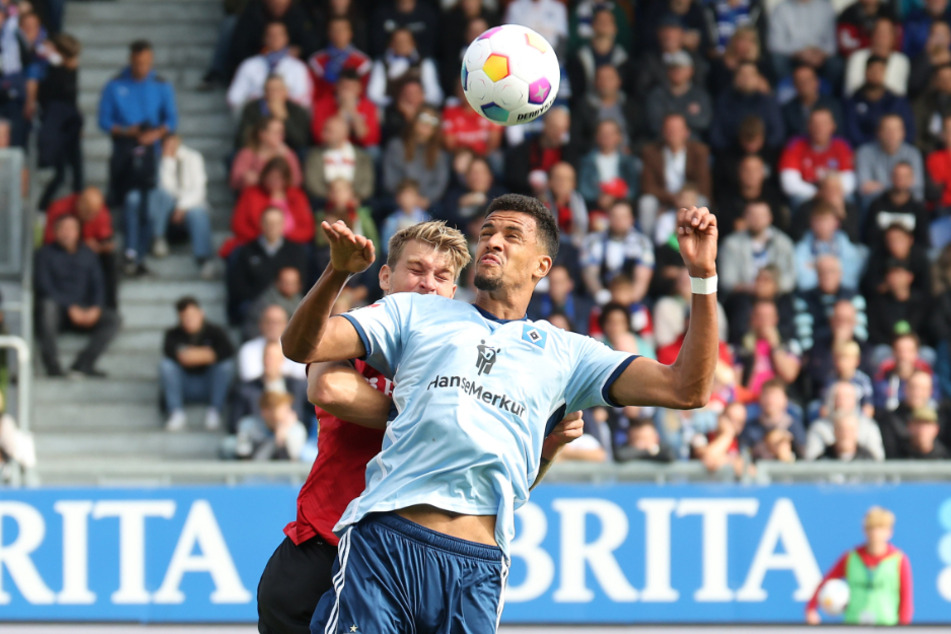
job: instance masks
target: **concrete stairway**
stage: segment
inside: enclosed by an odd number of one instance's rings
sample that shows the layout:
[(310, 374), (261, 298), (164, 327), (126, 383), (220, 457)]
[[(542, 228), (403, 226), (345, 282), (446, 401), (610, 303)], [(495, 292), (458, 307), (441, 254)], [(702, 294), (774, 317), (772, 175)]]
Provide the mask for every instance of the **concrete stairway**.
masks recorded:
[[(49, 380), (38, 370), (35, 394), (35, 424), (40, 477), (43, 462), (72, 458), (152, 460), (215, 457), (221, 434), (203, 431), (203, 409), (190, 410), (189, 431), (173, 434), (164, 432), (158, 408), (157, 368), (161, 353), (162, 331), (175, 323), (174, 300), (189, 293), (199, 298), (210, 320), (223, 324), (225, 292), (222, 280), (201, 281), (187, 245), (173, 247), (170, 257), (146, 262), (153, 275), (138, 279), (125, 279), (120, 282), (119, 305), (124, 323), (120, 334), (98, 365), (109, 374), (108, 380)], [(106, 186), (110, 141), (97, 127), (97, 109), (101, 87), (128, 63), (128, 43), (139, 38), (149, 39), (154, 46), (156, 72), (174, 85), (179, 113), (179, 130), (186, 144), (204, 153), (209, 180), (209, 197), (217, 239), (227, 230), (232, 198), (227, 187), (224, 159), (231, 149), (234, 127), (221, 90), (202, 93), (198, 87), (211, 58), (221, 14), (221, 0), (114, 0), (67, 3), (65, 30), (79, 38), (83, 45), (80, 76), (82, 109), (86, 117), (84, 144), (87, 180), (92, 185)], [(65, 335), (60, 343), (63, 365), (70, 363), (85, 341), (81, 336)]]

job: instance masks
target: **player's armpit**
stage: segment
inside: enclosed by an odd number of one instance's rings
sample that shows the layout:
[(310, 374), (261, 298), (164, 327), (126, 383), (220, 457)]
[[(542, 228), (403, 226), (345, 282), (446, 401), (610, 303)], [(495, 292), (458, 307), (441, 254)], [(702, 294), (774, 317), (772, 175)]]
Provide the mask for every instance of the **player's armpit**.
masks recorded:
[(385, 429), (393, 400), (369, 384), (364, 376), (347, 363), (332, 362), (313, 364), (308, 373), (308, 397), (311, 402), (339, 419), (366, 427), (377, 429)]
[(692, 409), (705, 405), (705, 399), (692, 396), (701, 392), (700, 386), (689, 385), (690, 377), (679, 371), (677, 366), (668, 366), (642, 356), (635, 359), (613, 383), (609, 392), (611, 399), (621, 405), (649, 406), (673, 409)]

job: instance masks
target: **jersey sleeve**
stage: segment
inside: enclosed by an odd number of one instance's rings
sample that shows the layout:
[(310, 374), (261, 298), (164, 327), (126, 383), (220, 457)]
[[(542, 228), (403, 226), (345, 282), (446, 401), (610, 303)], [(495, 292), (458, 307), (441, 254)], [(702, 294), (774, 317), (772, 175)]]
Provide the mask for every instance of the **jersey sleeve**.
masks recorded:
[(388, 296), (369, 306), (340, 315), (351, 323), (360, 337), (364, 345), (367, 363), (391, 379), (400, 361), (403, 348), (403, 336), (407, 328), (412, 298), (410, 293), (401, 293)]
[(565, 391), (566, 411), (572, 412), (600, 405), (617, 406), (610, 398), (609, 391), (614, 382), (637, 356), (629, 353), (616, 351), (589, 337), (574, 335), (569, 338), (573, 354), (573, 366)]

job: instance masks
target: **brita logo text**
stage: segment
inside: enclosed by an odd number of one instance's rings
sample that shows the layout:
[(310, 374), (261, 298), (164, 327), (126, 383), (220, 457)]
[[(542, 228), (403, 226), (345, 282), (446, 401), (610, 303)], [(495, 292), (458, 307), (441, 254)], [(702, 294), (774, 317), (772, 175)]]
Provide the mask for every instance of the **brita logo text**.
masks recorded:
[(427, 390), (443, 388), (459, 388), (465, 393), (483, 402), (520, 417), (525, 413), (525, 405), (518, 402), (503, 394), (495, 393), (485, 390), (484, 386), (464, 377), (458, 376), (437, 376), (427, 385)]

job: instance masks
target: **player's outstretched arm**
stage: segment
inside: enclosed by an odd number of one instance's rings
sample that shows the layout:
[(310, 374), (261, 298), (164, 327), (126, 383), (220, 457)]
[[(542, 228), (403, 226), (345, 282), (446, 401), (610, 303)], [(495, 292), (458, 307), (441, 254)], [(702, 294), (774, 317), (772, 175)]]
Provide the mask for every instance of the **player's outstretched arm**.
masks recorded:
[[(704, 406), (709, 401), (718, 354), (719, 335), (717, 323), (717, 293), (701, 294), (694, 292), (689, 323), (682, 348), (674, 364), (669, 366), (641, 357), (632, 362), (611, 387), (610, 396), (618, 403), (625, 405), (654, 406), (678, 409), (691, 409)], [(715, 276), (718, 232), (716, 217), (705, 207), (693, 208), (678, 211), (677, 232), (681, 254), (691, 277), (707, 279)]]
[(583, 435), (584, 423), (582, 419), (582, 412), (578, 411), (567, 414), (544, 440), (539, 468), (536, 478), (530, 488), (534, 489), (550, 470), (556, 457), (566, 445)]
[(348, 363), (334, 362), (311, 364), (308, 373), (308, 397), (311, 402), (337, 418), (369, 428), (385, 429), (392, 404), (391, 398), (369, 384), (364, 376)]
[(345, 319), (331, 319), (331, 310), (339, 294), (352, 274), (360, 273), (368, 268), (375, 259), (374, 247), (371, 241), (364, 237), (355, 235), (341, 220), (331, 225), (323, 221), (322, 228), (329, 241), (331, 260), (327, 268), (301, 302), (293, 314), (281, 339), (285, 356), (294, 361), (302, 363), (345, 360), (362, 356), (366, 353), (361, 339), (353, 326)]

